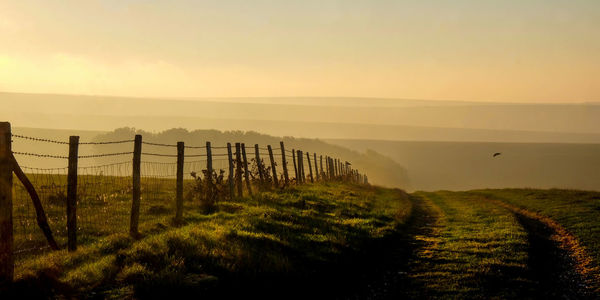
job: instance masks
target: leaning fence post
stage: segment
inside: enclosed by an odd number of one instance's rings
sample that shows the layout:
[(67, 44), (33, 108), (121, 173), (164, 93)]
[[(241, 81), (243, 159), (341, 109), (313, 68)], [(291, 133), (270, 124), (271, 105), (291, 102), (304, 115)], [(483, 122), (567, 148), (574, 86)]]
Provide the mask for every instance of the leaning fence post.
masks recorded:
[(242, 175), (242, 170), (241, 151), (241, 147), (240, 143), (235, 143), (236, 150), (235, 154), (236, 158), (236, 172), (235, 176), (238, 195), (239, 198), (243, 197)]
[(228, 178), (229, 188), (229, 192), (230, 198), (234, 198), (234, 175), (232, 150), (231, 143), (227, 143), (228, 160), (229, 172)]
[(249, 195), (252, 196), (252, 192), (251, 183), (249, 178), (249, 174), (247, 158), (245, 145), (243, 142), (241, 145), (243, 159), (244, 175), (248, 191)]
[(0, 125), (0, 284), (12, 282), (14, 277), (14, 265), (13, 246), (14, 242), (13, 229), (13, 214), (12, 191), (12, 181), (13, 177), (12, 172), (11, 127), (9, 122), (1, 122)]
[(274, 187), (278, 187), (279, 185), (277, 175), (276, 167), (272, 149), (271, 145), (268, 145), (268, 149), (271, 165), (273, 179)]
[(185, 147), (184, 142), (177, 142), (177, 163), (176, 178), (177, 176), (176, 183), (176, 210), (175, 223), (180, 224), (183, 219), (183, 179), (184, 157), (184, 153)]
[(313, 173), (311, 163), (310, 156), (308, 152), (306, 153), (307, 159), (307, 160), (309, 168), (309, 174), (311, 182), (312, 183), (314, 183)]
[(140, 208), (141, 188), (141, 162), (142, 140), (142, 135), (135, 135), (134, 146), (133, 160), (132, 171), (132, 205), (130, 221), (130, 235), (133, 237), (138, 237), (139, 212)]
[(69, 145), (68, 174), (67, 182), (68, 180), (67, 193), (67, 220), (68, 242), (68, 252), (76, 251), (77, 247), (77, 216), (76, 212), (77, 202), (77, 180), (78, 158), (78, 154), (79, 136), (70, 136)]
[(292, 149), (292, 156), (294, 168), (295, 174), (296, 184), (300, 183), (299, 182), (298, 180), (299, 180), (297, 164), (296, 159), (296, 153), (295, 149)]
[(282, 140), (280, 143), (280, 148), (282, 156), (282, 165), (285, 183), (285, 187), (289, 185), (289, 176), (287, 167), (286, 154), (285, 150), (284, 143)]
[(255, 155), (256, 163), (258, 171), (259, 176), (259, 180), (261, 188), (264, 186), (264, 176), (262, 172), (262, 163), (260, 157), (259, 146), (260, 145), (256, 144), (254, 146), (255, 151)]

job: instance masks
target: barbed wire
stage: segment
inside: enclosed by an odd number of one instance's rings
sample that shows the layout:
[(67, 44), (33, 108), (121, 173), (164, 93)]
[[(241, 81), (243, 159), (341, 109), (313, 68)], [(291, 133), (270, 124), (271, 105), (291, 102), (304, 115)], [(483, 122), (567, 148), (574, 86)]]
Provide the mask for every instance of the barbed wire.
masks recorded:
[(124, 161), (126, 162), (121, 162), (106, 164), (101, 165), (83, 166), (79, 166), (77, 167), (81, 169), (94, 168), (108, 167), (110, 166), (121, 165), (133, 163), (130, 161)]
[(163, 162), (147, 161), (141, 161), (142, 164), (152, 164), (169, 165), (175, 165), (178, 163), (174, 162)]
[(106, 157), (111, 156), (115, 156), (124, 155), (133, 154), (133, 152), (120, 152), (118, 153), (110, 153), (102, 154), (88, 155), (78, 156), (79, 159), (84, 158), (82, 159), (89, 158)]
[(142, 152), (141, 154), (144, 155), (152, 156), (169, 157), (177, 157), (177, 155), (167, 154), (150, 153), (146, 152)]
[(148, 142), (142, 141), (142, 144), (154, 146), (171, 147), (177, 147), (177, 145), (172, 144), (168, 144), (158, 143)]
[(32, 137), (21, 135), (16, 134), (12, 134), (12, 137), (30, 140), (41, 142), (45, 142), (59, 144), (69, 144), (69, 142), (60, 141), (42, 138)]
[(39, 168), (24, 166), (20, 165), (21, 168), (23, 169), (45, 171), (63, 170), (67, 170), (69, 168), (67, 167), (46, 168)]
[(36, 157), (47, 158), (68, 159), (70, 158), (66, 156), (53, 155), (47, 154), (30, 153), (28, 152), (22, 152), (14, 151), (11, 153), (18, 155), (32, 156)]
[(117, 144), (134, 142), (134, 140), (123, 140), (119, 141), (115, 141), (97, 142), (80, 142), (79, 145), (100, 145), (113, 144)]
[[(17, 155), (21, 155), (45, 158), (70, 159), (69, 158), (68, 156), (64, 156), (47, 154), (43, 154), (27, 152), (23, 152), (13, 151), (12, 153)], [(100, 157), (117, 156), (122, 155), (133, 154), (133, 152), (122, 152), (118, 153), (109, 153), (103, 154), (85, 155), (77, 156), (78, 159), (95, 158)]]
[[(70, 142), (54, 140), (50, 139), (34, 137), (27, 136), (16, 134), (12, 134), (12, 137), (18, 138), (35, 141), (42, 142), (46, 142), (51, 143), (68, 145), (69, 143)], [(121, 140), (117, 141), (113, 141), (91, 142), (80, 142), (77, 144), (82, 145), (95, 145), (116, 144), (132, 142), (135, 140)]]

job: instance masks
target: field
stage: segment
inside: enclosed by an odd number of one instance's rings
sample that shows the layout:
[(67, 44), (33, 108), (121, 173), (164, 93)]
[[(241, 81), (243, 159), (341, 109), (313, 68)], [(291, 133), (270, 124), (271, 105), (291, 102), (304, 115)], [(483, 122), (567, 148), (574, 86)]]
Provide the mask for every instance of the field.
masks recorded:
[(203, 295), (208, 297), (319, 298), (353, 299), (372, 298), (590, 298), (600, 292), (599, 261), (600, 193), (569, 190), (548, 190), (518, 189), (422, 192), (407, 194), (400, 190), (338, 183), (318, 183), (281, 191), (263, 192), (252, 197), (220, 202), (215, 212), (206, 215), (194, 206), (187, 207), (183, 226), (173, 226), (166, 215), (153, 221), (151, 226), (142, 226), (142, 238), (135, 241), (122, 232), (108, 235), (85, 244), (74, 254), (68, 254), (63, 250), (24, 259), (17, 268), (18, 281), (11, 291), (24, 295), (38, 294), (70, 297), (129, 298), (147, 298), (164, 296)]
[[(97, 293), (104, 295), (132, 295), (143, 297), (149, 295), (198, 292), (209, 293), (273, 293), (284, 290), (285, 285), (309, 284), (309, 290), (316, 291), (328, 274), (344, 274), (340, 268), (355, 268), (349, 264), (353, 257), (359, 257), (367, 243), (387, 236), (407, 220), (411, 210), (411, 203), (403, 192), (339, 184), (322, 184), (305, 186), (275, 193), (267, 192), (256, 197), (218, 203), (217, 212), (207, 215), (189, 208), (185, 216), (185, 225), (175, 228), (166, 220), (141, 230), (144, 237), (138, 241), (131, 240), (125, 233), (112, 235), (83, 246), (74, 254), (67, 254), (64, 250), (39, 256), (21, 262), (17, 271), (19, 293), (35, 291), (43, 293), (59, 293), (67, 296)], [(276, 282), (278, 287), (264, 292), (260, 289)]]
[[(555, 188), (589, 190), (600, 191), (600, 173), (597, 168), (600, 164), (600, 144), (538, 143), (472, 142), (386, 141), (382, 140), (331, 140), (326, 141), (361, 152), (370, 149), (388, 157), (406, 169), (409, 185), (403, 184), (402, 188), (414, 191), (419, 190), (428, 191), (447, 190), (460, 191), (476, 189), (513, 187), (546, 189)], [(492, 153), (501, 152), (500, 156), (493, 158)]]

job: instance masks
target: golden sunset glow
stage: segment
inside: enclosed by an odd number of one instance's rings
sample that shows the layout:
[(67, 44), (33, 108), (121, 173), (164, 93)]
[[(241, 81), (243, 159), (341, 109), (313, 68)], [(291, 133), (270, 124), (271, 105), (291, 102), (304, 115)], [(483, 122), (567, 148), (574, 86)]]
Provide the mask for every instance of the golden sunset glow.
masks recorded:
[(427, 1), (226, 1), (70, 1), (66, 4), (56, 1), (12, 1), (0, 0), (0, 91), (21, 92), (111, 95), (145, 97), (189, 97), (344, 96), (520, 102), (579, 102), (600, 100), (600, 39), (597, 34), (600, 23), (600, 4), (596, 1)]

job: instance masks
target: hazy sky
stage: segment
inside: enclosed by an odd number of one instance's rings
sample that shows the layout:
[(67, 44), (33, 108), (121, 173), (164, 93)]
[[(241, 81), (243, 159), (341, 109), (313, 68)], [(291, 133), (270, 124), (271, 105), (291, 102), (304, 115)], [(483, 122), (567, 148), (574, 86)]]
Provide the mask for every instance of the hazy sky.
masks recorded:
[(101, 1), (0, 0), (0, 91), (167, 97), (288, 96), (349, 96), (527, 102), (565, 102), (600, 101), (600, 0), (511, 0), (395, 1), (379, 0), (357, 1), (300, 0), (178, 1), (108, 0)]

